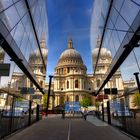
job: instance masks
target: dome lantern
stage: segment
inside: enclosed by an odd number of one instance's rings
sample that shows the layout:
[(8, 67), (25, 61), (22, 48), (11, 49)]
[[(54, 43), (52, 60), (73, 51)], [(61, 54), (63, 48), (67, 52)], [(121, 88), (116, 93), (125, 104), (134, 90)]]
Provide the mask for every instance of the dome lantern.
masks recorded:
[(68, 41), (68, 49), (73, 49), (73, 42), (71, 36)]

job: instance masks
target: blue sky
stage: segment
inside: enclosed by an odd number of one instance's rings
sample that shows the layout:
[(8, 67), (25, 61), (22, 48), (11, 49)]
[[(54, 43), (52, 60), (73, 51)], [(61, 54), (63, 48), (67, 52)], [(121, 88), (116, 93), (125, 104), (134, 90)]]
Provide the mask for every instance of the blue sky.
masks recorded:
[(47, 4), (48, 23), (49, 35), (47, 47), (48, 49), (48, 53), (47, 72), (47, 76), (54, 73), (54, 69), (62, 52), (67, 48), (67, 43), (69, 36), (72, 36), (74, 47), (81, 55), (83, 59), (84, 63), (87, 67), (87, 73), (93, 73), (92, 64), (91, 54), (90, 41), (90, 29), (91, 17), (93, 5), (93, 0), (46, 0)]

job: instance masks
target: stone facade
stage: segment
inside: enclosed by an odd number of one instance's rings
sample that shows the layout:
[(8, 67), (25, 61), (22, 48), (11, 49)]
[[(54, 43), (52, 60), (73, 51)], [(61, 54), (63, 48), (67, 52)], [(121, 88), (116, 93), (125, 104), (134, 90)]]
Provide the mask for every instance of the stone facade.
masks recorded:
[[(68, 46), (66, 50), (63, 51), (61, 55), (55, 68), (54, 78), (54, 82), (52, 84), (53, 89), (53, 93), (55, 97), (53, 101), (50, 101), (52, 102), (54, 107), (57, 106), (64, 104), (65, 101), (82, 101), (83, 98), (87, 96), (92, 102), (93, 105), (95, 101), (95, 96), (92, 96), (99, 88), (103, 80), (106, 73), (110, 66), (112, 59), (111, 52), (105, 48), (101, 48), (100, 55), (95, 73), (96, 74), (87, 74), (87, 69), (83, 62), (81, 55), (74, 48), (72, 39), (70, 38), (68, 42)], [(117, 70), (116, 72), (110, 80), (105, 86), (104, 88), (117, 88), (118, 92), (118, 95), (122, 95), (124, 92), (124, 84), (123, 79), (122, 79), (120, 70)], [(96, 47), (92, 52), (93, 66), (95, 66), (98, 53), (100, 40), (98, 38)], [(102, 95), (104, 94), (104, 90), (103, 90), (99, 93)], [(134, 82), (133, 85), (134, 87)], [(109, 97), (110, 99), (110, 94)]]

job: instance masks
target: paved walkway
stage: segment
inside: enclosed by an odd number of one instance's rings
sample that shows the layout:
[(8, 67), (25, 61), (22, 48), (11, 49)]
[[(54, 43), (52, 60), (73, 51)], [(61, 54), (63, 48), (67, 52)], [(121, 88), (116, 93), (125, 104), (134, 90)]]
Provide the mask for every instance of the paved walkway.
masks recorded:
[(92, 116), (89, 116), (85, 122), (85, 120), (81, 118), (65, 119), (61, 119), (61, 117), (59, 116), (50, 116), (52, 117), (45, 118), (37, 123), (14, 135), (7, 140), (131, 140), (133, 139), (124, 134), (119, 131), (119, 130), (112, 127), (100, 121)]

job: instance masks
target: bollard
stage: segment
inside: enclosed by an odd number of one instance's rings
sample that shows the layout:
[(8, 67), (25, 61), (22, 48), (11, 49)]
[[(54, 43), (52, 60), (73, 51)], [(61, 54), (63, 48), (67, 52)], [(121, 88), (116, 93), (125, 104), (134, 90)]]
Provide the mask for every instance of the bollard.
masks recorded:
[(104, 121), (104, 104), (102, 102), (102, 121)]
[(110, 103), (111, 102), (107, 101), (107, 112), (108, 120), (108, 124), (111, 124), (111, 120), (110, 109)]
[(31, 124), (31, 112), (32, 114), (31, 110), (32, 102), (33, 101), (29, 100), (29, 111), (28, 122), (28, 126), (32, 125)]
[(36, 112), (36, 121), (39, 121), (39, 105), (37, 103)]

